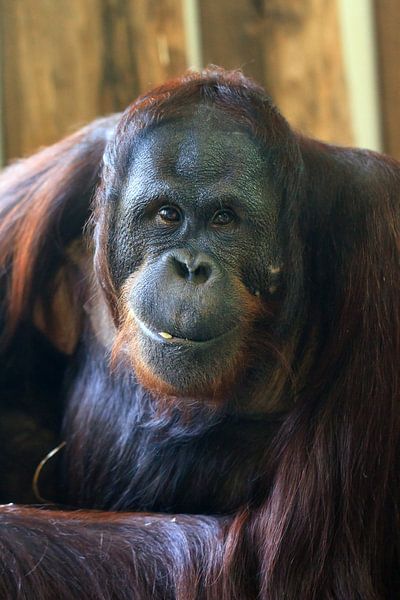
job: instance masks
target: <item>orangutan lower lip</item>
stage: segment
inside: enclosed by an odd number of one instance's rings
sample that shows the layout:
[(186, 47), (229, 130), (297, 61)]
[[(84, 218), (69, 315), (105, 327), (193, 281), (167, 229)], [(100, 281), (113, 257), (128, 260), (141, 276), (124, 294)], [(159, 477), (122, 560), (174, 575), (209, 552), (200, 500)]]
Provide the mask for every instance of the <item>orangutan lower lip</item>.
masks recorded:
[(194, 343), (199, 343), (192, 340), (186, 338), (182, 338), (176, 337), (169, 333), (165, 332), (157, 332), (153, 330), (140, 319), (135, 315), (133, 315), (140, 328), (144, 334), (152, 339), (157, 342), (172, 343), (178, 343), (176, 342), (185, 343), (191, 342)]
[(142, 332), (148, 337), (159, 343), (171, 344), (172, 343), (179, 344), (202, 345), (206, 345), (231, 333), (233, 330), (224, 333), (212, 338), (204, 340), (192, 340), (194, 339), (176, 337), (168, 332), (163, 331), (157, 332), (149, 328), (143, 321), (133, 314), (135, 320), (138, 324)]

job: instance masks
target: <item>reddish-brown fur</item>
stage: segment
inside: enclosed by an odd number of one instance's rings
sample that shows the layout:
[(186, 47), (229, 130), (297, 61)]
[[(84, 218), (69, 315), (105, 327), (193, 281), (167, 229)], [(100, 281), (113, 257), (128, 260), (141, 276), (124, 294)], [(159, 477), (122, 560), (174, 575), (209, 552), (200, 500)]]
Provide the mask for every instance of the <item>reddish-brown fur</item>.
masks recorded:
[[(294, 134), (258, 86), (236, 73), (211, 70), (178, 79), (137, 100), (124, 114), (117, 128), (119, 144), (164, 115), (181, 117), (200, 94), (236, 118), (273, 152), (274, 182), (282, 197), (282, 237), (285, 250), (284, 294), (276, 317), (279, 326), (260, 346), (278, 357), (269, 381), (265, 382), (265, 398), (274, 397), (273, 406), (291, 407), (266, 450), (258, 468), (259, 484), (252, 498), (227, 517), (79, 511), (56, 511), (17, 507), (0, 509), (0, 597), (30, 599), (74, 598), (108, 600), (112, 598), (203, 600), (393, 600), (399, 596), (400, 514), (399, 408), (400, 385), (400, 209), (399, 205), (400, 165), (391, 159), (368, 152), (331, 147)], [(68, 242), (79, 236), (90, 213), (90, 197), (98, 184), (94, 215), (97, 276), (119, 328), (121, 324), (118, 297), (113, 288), (107, 260), (107, 229), (109, 213), (105, 191), (121, 173), (110, 169), (111, 155), (106, 153), (104, 172), (100, 175), (103, 152), (116, 118), (94, 124), (56, 145), (6, 170), (0, 181), (0, 266), (3, 287), (2, 312), (4, 323), (3, 347), (10, 353), (15, 335), (32, 322), (36, 299), (51, 297), (51, 281), (65, 259)], [(84, 455), (78, 454), (88, 434), (83, 420), (71, 444), (77, 473)], [(117, 348), (127, 339), (122, 328)], [(87, 415), (95, 409), (95, 402), (87, 408)], [(98, 439), (99, 454), (103, 441)]]

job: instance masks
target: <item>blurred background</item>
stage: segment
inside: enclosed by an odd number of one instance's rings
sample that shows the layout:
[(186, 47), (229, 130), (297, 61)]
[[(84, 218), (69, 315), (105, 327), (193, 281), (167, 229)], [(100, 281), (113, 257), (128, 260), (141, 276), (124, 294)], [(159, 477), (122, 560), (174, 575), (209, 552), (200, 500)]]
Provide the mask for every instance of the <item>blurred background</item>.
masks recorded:
[(1, 63), (0, 82), (1, 116), (0, 136), (1, 162), (5, 164), (15, 157), (26, 155), (43, 145), (51, 143), (97, 116), (123, 109), (140, 93), (190, 67), (197, 68), (212, 63), (229, 68), (240, 68), (263, 85), (294, 127), (312, 136), (334, 143), (361, 146), (384, 151), (400, 159), (400, 0), (0, 0), (0, 59)]

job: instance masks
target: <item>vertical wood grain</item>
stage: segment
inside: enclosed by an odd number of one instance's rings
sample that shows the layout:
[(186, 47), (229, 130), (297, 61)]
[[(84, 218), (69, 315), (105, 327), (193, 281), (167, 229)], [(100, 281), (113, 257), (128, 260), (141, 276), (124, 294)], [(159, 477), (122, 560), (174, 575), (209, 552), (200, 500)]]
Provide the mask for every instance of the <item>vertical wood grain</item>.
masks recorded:
[(337, 8), (335, 0), (234, 0), (202, 0), (200, 4), (203, 39), (203, 58), (206, 63), (216, 63), (232, 68), (240, 68), (263, 84), (292, 125), (305, 133), (328, 141), (346, 144), (352, 143), (352, 136)]
[(375, 0), (375, 9), (378, 49), (378, 65), (380, 76), (380, 96), (382, 112), (383, 143), (385, 152), (400, 160), (400, 70), (399, 66), (400, 50), (400, 3), (396, 0)]
[(39, 146), (55, 141), (77, 126), (103, 114), (124, 109), (140, 92), (186, 70), (186, 56), (181, 0), (61, 0), (0, 0), (2, 26), (4, 147), (6, 159), (33, 152)]

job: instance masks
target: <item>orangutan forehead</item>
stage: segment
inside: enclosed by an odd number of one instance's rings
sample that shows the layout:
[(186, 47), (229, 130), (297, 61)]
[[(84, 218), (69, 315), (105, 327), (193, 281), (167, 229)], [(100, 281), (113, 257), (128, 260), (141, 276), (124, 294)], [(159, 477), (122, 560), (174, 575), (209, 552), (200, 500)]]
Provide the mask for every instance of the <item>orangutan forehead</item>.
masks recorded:
[(218, 178), (233, 175), (240, 177), (241, 172), (256, 178), (265, 177), (267, 169), (264, 150), (260, 143), (241, 125), (223, 111), (210, 106), (198, 106), (194, 113), (183, 118), (165, 122), (143, 133), (135, 145), (131, 164), (140, 163), (140, 168), (146, 165), (152, 170), (174, 178), (191, 179), (205, 173), (208, 179), (214, 175)]

